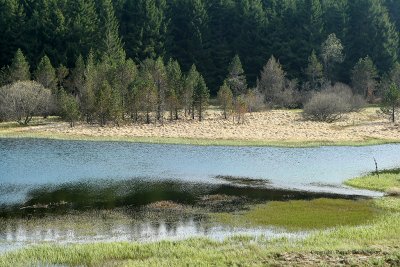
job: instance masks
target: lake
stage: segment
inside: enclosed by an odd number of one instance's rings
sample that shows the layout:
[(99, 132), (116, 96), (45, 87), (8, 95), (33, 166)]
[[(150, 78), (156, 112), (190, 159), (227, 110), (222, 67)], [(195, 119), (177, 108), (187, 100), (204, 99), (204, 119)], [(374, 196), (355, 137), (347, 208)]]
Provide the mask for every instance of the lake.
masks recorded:
[[(241, 199), (245, 198), (252, 203), (275, 200), (313, 199), (323, 197), (352, 199), (382, 196), (377, 192), (353, 189), (342, 185), (344, 180), (375, 170), (374, 157), (380, 169), (392, 168), (400, 165), (400, 144), (358, 147), (343, 147), (339, 146), (307, 148), (251, 147), (201, 146), (179, 145), (143, 144), (124, 142), (63, 141), (39, 139), (0, 139), (0, 218), (9, 218), (0, 228), (0, 251), (42, 242), (129, 241), (151, 241), (165, 239), (177, 239), (198, 236), (205, 236), (219, 239), (234, 234), (261, 234), (274, 237), (294, 234), (273, 228), (257, 229), (236, 229), (219, 225), (209, 225), (198, 218), (198, 214), (179, 215), (167, 220), (163, 214), (156, 211), (152, 218), (144, 218), (137, 210), (146, 205), (163, 201), (203, 207), (206, 196), (228, 196), (235, 200), (232, 205), (216, 205), (213, 209), (227, 211), (243, 204)], [(59, 221), (60, 217), (81, 212), (85, 214), (94, 210), (113, 210), (127, 207), (135, 213), (123, 211), (124, 220), (98, 217), (89, 234), (81, 233), (79, 229), (57, 226), (29, 225), (30, 218), (42, 218), (51, 215)], [(304, 236), (303, 232), (293, 236)]]

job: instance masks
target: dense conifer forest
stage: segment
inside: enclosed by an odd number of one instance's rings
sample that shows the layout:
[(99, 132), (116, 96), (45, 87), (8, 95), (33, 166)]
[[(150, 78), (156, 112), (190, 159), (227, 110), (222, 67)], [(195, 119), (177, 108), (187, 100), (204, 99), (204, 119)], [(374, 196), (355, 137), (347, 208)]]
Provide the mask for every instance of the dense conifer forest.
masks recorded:
[(228, 73), (227, 67), (234, 56), (239, 55), (245, 71), (249, 86), (255, 86), (260, 70), (272, 54), (279, 60), (289, 78), (298, 80), (300, 84), (307, 80), (306, 70), (309, 58), (314, 51), (321, 62), (321, 43), (333, 32), (343, 45), (343, 63), (335, 69), (335, 79), (342, 82), (350, 83), (351, 70), (360, 58), (370, 57), (377, 67), (379, 74), (387, 73), (398, 59), (399, 50), (400, 12), (400, 2), (395, 0), (135, 0), (0, 0), (0, 66), (10, 65), (12, 58), (19, 47), (29, 61), (32, 71), (36, 68), (43, 56), (48, 56), (53, 66), (62, 65), (70, 69), (74, 67), (77, 60), (81, 55), (85, 60), (92, 48), (95, 58), (99, 58), (105, 53), (120, 51), (112, 57), (130, 57), (137, 65), (148, 58), (163, 57), (166, 62), (171, 58), (178, 61), (185, 73), (195, 64), (214, 96)]
[(181, 115), (202, 121), (210, 97), (217, 97), (226, 119), (230, 113), (236, 113), (238, 121), (244, 120), (242, 114), (265, 108), (304, 108), (307, 118), (331, 122), (341, 117), (341, 113), (359, 110), (365, 101), (372, 103), (384, 102), (384, 110), (395, 122), (395, 112), (400, 104), (400, 68), (399, 59), (400, 1), (391, 0), (135, 0), (0, 0), (0, 120), (15, 120), (26, 125), (34, 115), (59, 115), (73, 124), (77, 119), (104, 125), (110, 120), (119, 126), (119, 121), (128, 119), (149, 123), (155, 121), (163, 123), (166, 113), (170, 120), (178, 120)]

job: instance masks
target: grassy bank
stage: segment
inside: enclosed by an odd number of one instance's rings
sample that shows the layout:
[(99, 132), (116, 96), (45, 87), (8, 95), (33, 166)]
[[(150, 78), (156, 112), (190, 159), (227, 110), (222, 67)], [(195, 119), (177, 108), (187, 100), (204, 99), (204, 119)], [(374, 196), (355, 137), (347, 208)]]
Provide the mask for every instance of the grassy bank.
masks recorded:
[[(263, 238), (235, 237), (220, 242), (203, 239), (191, 239), (183, 241), (168, 241), (144, 244), (134, 243), (104, 243), (69, 245), (45, 245), (33, 247), (10, 253), (0, 256), (0, 266), (42, 265), (53, 264), (96, 266), (179, 266), (188, 265), (204, 266), (215, 265), (250, 265), (254, 266), (277, 265), (295, 265), (299, 266), (320, 265), (361, 265), (396, 266), (400, 265), (400, 198), (389, 197), (356, 203), (363, 211), (359, 213), (357, 207), (345, 202), (335, 208), (324, 200), (320, 200), (315, 203), (316, 207), (299, 202), (278, 202), (269, 212), (275, 212), (281, 209), (281, 215), (291, 205), (302, 208), (307, 207), (309, 212), (313, 212), (313, 217), (330, 216), (328, 211), (318, 211), (318, 207), (332, 206), (332, 209), (344, 211), (350, 207), (349, 218), (363, 217), (370, 212), (376, 214), (360, 225), (354, 225), (352, 221), (344, 225), (312, 232), (310, 236), (303, 239), (282, 239), (267, 240)], [(358, 186), (375, 190), (384, 188), (379, 186), (375, 188), (370, 185), (368, 177), (358, 178)], [(254, 213), (257, 219), (263, 214), (264, 218), (273, 216), (269, 213), (259, 213), (268, 206), (259, 206), (249, 211), (250, 215)], [(393, 187), (398, 182), (385, 175), (381, 175), (382, 183), (386, 183), (388, 187)], [(300, 215), (300, 211), (293, 210), (294, 214)], [(266, 219), (265, 223), (270, 224), (272, 219)], [(283, 217), (274, 219), (282, 222)], [(289, 219), (289, 227), (294, 222)], [(379, 213), (372, 212), (371, 207)], [(309, 221), (306, 217), (302, 221)], [(320, 225), (325, 227), (329, 225)]]
[(393, 191), (394, 193), (398, 188), (400, 196), (400, 167), (399, 169), (387, 170), (380, 171), (379, 173), (372, 173), (362, 177), (351, 179), (345, 182), (345, 184), (353, 187), (365, 189), (376, 190), (384, 192), (389, 192)]

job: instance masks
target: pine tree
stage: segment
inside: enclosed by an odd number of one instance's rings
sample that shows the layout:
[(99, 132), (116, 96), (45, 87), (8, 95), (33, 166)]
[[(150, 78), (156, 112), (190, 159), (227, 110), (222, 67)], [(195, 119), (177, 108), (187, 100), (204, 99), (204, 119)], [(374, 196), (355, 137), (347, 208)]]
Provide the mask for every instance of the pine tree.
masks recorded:
[(185, 116), (188, 114), (192, 116), (193, 120), (195, 115), (194, 95), (195, 87), (200, 74), (197, 70), (196, 66), (194, 65), (193, 64), (189, 71), (184, 82), (183, 100), (185, 111)]
[(321, 86), (323, 82), (323, 67), (321, 63), (319, 61), (316, 55), (315, 51), (314, 50), (309, 58), (309, 62), (306, 71), (306, 73), (310, 87), (311, 90), (318, 90)]
[(147, 58), (155, 59), (158, 56), (164, 56), (165, 50), (164, 46), (167, 28), (167, 18), (165, 17), (166, 1), (164, 0), (137, 0), (135, 1), (126, 1), (123, 11), (122, 18), (124, 22), (121, 29), (126, 45), (127, 54), (137, 62), (139, 62)]
[(59, 99), (60, 110), (62, 118), (69, 122), (70, 123), (70, 127), (74, 127), (76, 121), (79, 120), (80, 114), (79, 109), (79, 105), (75, 97), (66, 93), (63, 89), (62, 91), (61, 89)]
[(390, 72), (389, 76), (390, 82), (395, 84), (396, 86), (400, 88), (400, 63), (396, 62), (393, 67), (391, 71)]
[(346, 53), (348, 57), (345, 64), (350, 68), (355, 65), (360, 58), (365, 58), (368, 54), (375, 63), (381, 72), (381, 73), (389, 71), (398, 58), (399, 42), (399, 37), (395, 27), (390, 18), (387, 10), (382, 1), (370, 0), (354, 0), (349, 2), (349, 22), (347, 38), (346, 42), (348, 47)]
[(229, 86), (235, 98), (236, 97), (240, 95), (245, 94), (246, 94), (247, 90), (247, 85), (246, 78), (240, 59), (238, 55), (236, 55), (232, 60), (229, 66), (228, 71), (229, 72), (228, 76), (226, 80), (227, 85)]
[(225, 81), (224, 83), (220, 88), (219, 92), (218, 93), (218, 99), (221, 106), (223, 110), (224, 119), (227, 119), (229, 110), (232, 110), (233, 106), (233, 93)]
[(352, 72), (352, 83), (355, 93), (362, 95), (370, 101), (373, 101), (374, 99), (377, 82), (378, 75), (377, 70), (372, 60), (368, 57), (360, 59), (353, 69)]
[(146, 68), (143, 64), (140, 69), (137, 81), (135, 83), (135, 97), (137, 98), (137, 102), (140, 106), (139, 109), (143, 111), (146, 117), (145, 121), (148, 125), (151, 121), (150, 114), (155, 111), (157, 103), (157, 89), (154, 83), (153, 78), (150, 72)]
[(30, 77), (29, 64), (26, 59), (21, 49), (18, 49), (13, 59), (9, 69), (10, 81), (12, 83), (19, 81), (23, 81), (30, 80)]
[(34, 73), (35, 80), (46, 88), (51, 89), (54, 94), (57, 88), (57, 79), (56, 72), (51, 63), (49, 58), (45, 55), (41, 60), (38, 65)]
[(386, 114), (390, 115), (390, 119), (393, 124), (396, 120), (396, 114), (400, 106), (400, 91), (399, 87), (392, 83), (388, 88), (385, 93), (385, 95), (383, 101), (383, 106), (381, 109), (384, 114)]
[(102, 0), (102, 15), (100, 21), (103, 25), (104, 36), (102, 36), (102, 45), (99, 51), (102, 59), (102, 61), (105, 65), (114, 69), (120, 64), (124, 64), (126, 56), (121, 40), (119, 36), (119, 25), (117, 20), (115, 16), (113, 5), (111, 0)]
[(1, 38), (0, 45), (0, 66), (7, 65), (9, 64), (14, 52), (21, 47), (25, 47), (26, 43), (24, 39), (25, 35), (26, 21), (26, 15), (20, 0), (4, 0), (0, 2), (0, 34)]
[(102, 126), (106, 125), (107, 121), (110, 119), (112, 106), (113, 106), (113, 94), (112, 89), (110, 85), (107, 81), (104, 81), (98, 93), (96, 104), (97, 113), (99, 117), (100, 125)]
[(274, 56), (271, 56), (267, 63), (264, 67), (260, 75), (260, 78), (257, 83), (257, 87), (259, 91), (263, 94), (266, 102), (274, 104), (276, 101), (277, 97), (281, 94), (285, 87), (285, 73), (280, 63), (276, 60)]
[(335, 82), (335, 66), (340, 63), (342, 63), (344, 59), (343, 50), (344, 49), (342, 44), (340, 40), (338, 39), (334, 33), (331, 33), (322, 45), (321, 50), (321, 56), (323, 60), (326, 80), (333, 82)]
[(166, 67), (167, 75), (167, 87), (166, 100), (168, 108), (170, 112), (170, 119), (172, 120), (174, 114), (176, 120), (179, 119), (179, 110), (181, 106), (182, 101), (183, 85), (183, 81), (182, 74), (179, 63), (175, 60), (170, 59)]
[(81, 106), (82, 114), (84, 114), (88, 123), (91, 123), (95, 114), (96, 110), (96, 97), (95, 97), (97, 90), (98, 85), (97, 83), (98, 81), (97, 76), (98, 78), (97, 70), (94, 59), (94, 54), (92, 50), (89, 53), (84, 74), (84, 85), (79, 95), (80, 95)]
[(96, 11), (94, 0), (69, 0), (69, 3), (67, 7), (66, 13), (69, 19), (67, 37), (68, 42), (66, 47), (68, 60), (68, 65), (71, 66), (75, 63), (76, 59), (81, 55), (87, 56), (91, 48), (100, 49), (100, 45), (104, 39), (100, 34), (101, 33), (99, 17)]
[(199, 75), (194, 88), (194, 104), (196, 108), (197, 108), (199, 121), (203, 121), (202, 120), (204, 116), (204, 111), (206, 110), (208, 103), (210, 95), (209, 89), (208, 89), (204, 79), (201, 74)]
[(82, 56), (80, 54), (75, 62), (75, 66), (71, 73), (69, 80), (69, 84), (70, 86), (69, 91), (74, 95), (79, 95), (80, 98), (82, 98), (84, 93), (85, 79), (85, 63)]

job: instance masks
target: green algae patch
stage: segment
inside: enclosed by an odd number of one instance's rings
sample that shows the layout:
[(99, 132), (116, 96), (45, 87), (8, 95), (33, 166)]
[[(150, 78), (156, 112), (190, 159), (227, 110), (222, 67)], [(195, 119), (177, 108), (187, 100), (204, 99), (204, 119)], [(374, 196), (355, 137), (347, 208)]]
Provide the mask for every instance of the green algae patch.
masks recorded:
[(290, 230), (301, 230), (320, 229), (348, 225), (358, 225), (364, 223), (377, 217), (379, 211), (375, 206), (373, 200), (362, 200), (326, 199), (318, 199), (310, 201), (300, 200), (283, 202), (275, 201), (253, 206), (247, 211), (232, 213), (220, 213), (212, 214), (212, 217), (218, 222), (234, 226), (263, 227), (273, 226)]

